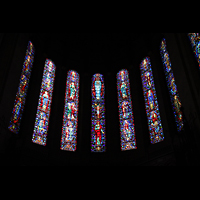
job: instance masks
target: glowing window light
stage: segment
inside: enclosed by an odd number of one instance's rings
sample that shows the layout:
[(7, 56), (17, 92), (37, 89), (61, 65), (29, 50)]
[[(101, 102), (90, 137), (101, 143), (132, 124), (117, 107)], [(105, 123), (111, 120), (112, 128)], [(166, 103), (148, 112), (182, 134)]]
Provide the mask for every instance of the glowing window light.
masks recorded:
[(129, 79), (129, 74), (127, 70), (121, 70), (117, 75), (117, 82), (118, 94), (119, 114), (120, 123), (121, 139), (121, 150), (123, 151), (128, 150), (137, 149), (136, 141), (134, 120), (132, 108), (132, 104)]
[(157, 99), (156, 92), (154, 84), (154, 80), (152, 72), (150, 59), (151, 58), (147, 57), (142, 62), (140, 66), (142, 82), (143, 86), (143, 91), (145, 102), (146, 112), (148, 120), (148, 124), (150, 135), (150, 140), (152, 144), (155, 144), (160, 142), (164, 140), (164, 135), (161, 120), (158, 103)]
[(64, 114), (63, 119), (62, 138), (61, 141), (61, 150), (72, 151), (76, 151), (77, 141), (77, 137), (78, 117), (78, 113), (79, 93), (79, 75), (77, 72), (73, 71), (69, 71), (68, 73), (66, 85), (65, 104)]
[(53, 88), (54, 84), (56, 67), (52, 61), (48, 59), (47, 59), (45, 63), (45, 67), (44, 70), (42, 83), (39, 100), (34, 130), (32, 141), (34, 143), (41, 145), (46, 146), (48, 130), (50, 114), (53, 91)]
[(161, 51), (160, 51), (164, 67), (164, 70), (166, 77), (167, 82), (170, 95), (171, 101), (171, 102), (173, 109), (175, 119), (177, 127), (177, 130), (180, 132), (183, 128), (183, 116), (181, 110), (181, 102), (179, 96), (179, 95), (175, 81), (174, 74), (173, 76), (173, 71), (171, 68), (171, 62), (168, 51), (167, 50), (166, 40), (164, 38), (161, 43), (161, 48), (160, 46)]
[(17, 134), (19, 133), (21, 121), (25, 104), (26, 100), (27, 93), (29, 85), (29, 82), (31, 74), (33, 64), (34, 60), (34, 48), (33, 44), (29, 41), (27, 49), (24, 63), (21, 75), (20, 82), (16, 96), (16, 97), (13, 110), (12, 115), (8, 129), (13, 132)]
[(106, 140), (105, 115), (105, 89), (103, 75), (99, 74), (95, 74), (92, 79), (92, 121), (91, 140), (91, 151), (94, 152), (105, 152), (106, 150)]
[(196, 56), (197, 60), (199, 64), (199, 69), (200, 67), (200, 37), (199, 33), (188, 33), (188, 36), (190, 40), (191, 44), (193, 48), (193, 50)]

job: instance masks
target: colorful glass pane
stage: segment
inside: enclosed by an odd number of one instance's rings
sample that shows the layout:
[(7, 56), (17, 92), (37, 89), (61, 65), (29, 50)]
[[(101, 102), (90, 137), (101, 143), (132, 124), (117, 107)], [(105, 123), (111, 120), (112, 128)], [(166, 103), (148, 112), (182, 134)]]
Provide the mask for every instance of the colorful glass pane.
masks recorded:
[(45, 63), (45, 66), (43, 76), (42, 84), (40, 94), (37, 111), (35, 125), (32, 141), (34, 143), (41, 145), (46, 146), (48, 130), (50, 114), (53, 91), (53, 88), (54, 84), (56, 67), (52, 61), (48, 59), (47, 59)]
[(147, 116), (148, 120), (148, 124), (150, 135), (150, 140), (152, 144), (155, 144), (160, 142), (164, 140), (164, 135), (161, 120), (159, 109), (156, 92), (154, 82), (153, 74), (152, 72), (150, 59), (151, 58), (147, 57), (142, 62), (140, 66), (142, 82), (143, 86), (143, 91), (145, 102)]
[(66, 85), (65, 107), (64, 111), (63, 122), (62, 134), (61, 145), (61, 150), (72, 151), (76, 151), (77, 141), (77, 137), (78, 117), (78, 113), (79, 93), (79, 75), (77, 72), (73, 71), (69, 71), (68, 73)]
[(9, 126), (9, 130), (17, 134), (19, 133), (21, 120), (22, 118), (24, 108), (26, 100), (27, 91), (29, 86), (29, 81), (31, 74), (33, 64), (34, 60), (34, 48), (33, 44), (29, 41), (27, 49), (24, 63), (21, 75), (20, 82), (16, 96), (16, 97), (13, 110), (12, 115)]
[(193, 48), (193, 50), (196, 56), (197, 60), (199, 64), (199, 69), (200, 67), (200, 37), (199, 33), (188, 33), (188, 36), (191, 42), (191, 44)]
[(117, 82), (118, 94), (119, 114), (120, 125), (121, 139), (121, 150), (123, 151), (128, 150), (137, 149), (136, 141), (134, 120), (132, 108), (132, 104), (129, 79), (129, 74), (127, 70), (121, 70), (117, 75)]
[(176, 122), (178, 132), (179, 131), (181, 131), (183, 127), (183, 116), (181, 110), (181, 102), (179, 96), (179, 95), (175, 81), (174, 74), (173, 76), (173, 71), (171, 68), (171, 62), (168, 51), (167, 50), (166, 40), (164, 38), (161, 43), (161, 51), (160, 51), (164, 67), (164, 71), (165, 73), (168, 86), (169, 91), (174, 114)]
[(106, 137), (105, 118), (105, 91), (104, 80), (103, 75), (99, 74), (97, 74), (93, 76), (92, 81), (92, 121), (91, 140), (91, 151), (94, 152), (105, 152), (106, 150)]

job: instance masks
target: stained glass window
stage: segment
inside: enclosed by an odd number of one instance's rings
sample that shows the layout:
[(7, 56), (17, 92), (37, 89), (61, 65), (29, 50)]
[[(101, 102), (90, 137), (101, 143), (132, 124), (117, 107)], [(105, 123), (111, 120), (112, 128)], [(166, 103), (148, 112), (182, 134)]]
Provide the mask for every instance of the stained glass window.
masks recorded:
[(178, 131), (181, 131), (183, 127), (183, 121), (181, 109), (181, 102), (179, 96), (179, 95), (175, 81), (174, 74), (173, 76), (173, 71), (171, 67), (171, 62), (168, 51), (167, 50), (166, 40), (164, 38), (161, 43), (161, 55), (164, 67), (164, 71), (165, 73), (168, 86), (169, 91), (174, 114), (177, 126)]
[(199, 68), (200, 66), (200, 37), (199, 33), (188, 33), (189, 38), (191, 42), (191, 44), (193, 48), (194, 53), (195, 53), (197, 60), (199, 64)]
[(16, 97), (12, 114), (11, 120), (8, 129), (9, 127), (9, 130), (17, 134), (19, 133), (21, 120), (22, 118), (24, 108), (26, 100), (27, 91), (29, 86), (29, 81), (31, 74), (33, 64), (34, 60), (34, 48), (33, 44), (29, 41), (28, 46), (26, 52), (25, 60), (24, 62), (20, 80), (20, 82), (16, 96)]
[(68, 73), (66, 85), (65, 107), (64, 111), (63, 124), (62, 133), (61, 146), (61, 150), (72, 151), (76, 151), (77, 141), (77, 135), (78, 119), (78, 115), (79, 87), (79, 75), (77, 72), (73, 71), (69, 71)]
[(106, 137), (105, 118), (105, 91), (104, 80), (103, 75), (99, 74), (97, 74), (93, 76), (92, 81), (92, 121), (91, 140), (91, 151), (94, 152), (105, 152), (106, 150)]
[(33, 135), (32, 142), (41, 145), (46, 146), (48, 130), (50, 114), (52, 98), (53, 90), (54, 83), (55, 77), (56, 66), (54, 64), (51, 60), (47, 59), (45, 63), (44, 71), (43, 76), (42, 84), (40, 94), (37, 111), (35, 124), (34, 131)]
[(129, 74), (127, 70), (121, 70), (117, 75), (118, 98), (119, 110), (120, 127), (121, 137), (121, 150), (123, 151), (128, 150), (137, 149), (136, 141), (134, 120), (132, 108), (132, 104), (129, 79)]
[(148, 124), (150, 135), (150, 140), (152, 144), (155, 144), (160, 142), (164, 140), (164, 135), (161, 120), (158, 103), (156, 93), (154, 82), (153, 74), (152, 72), (150, 59), (151, 58), (147, 57), (142, 62), (140, 66), (142, 82), (143, 86), (143, 91), (145, 102), (147, 116), (148, 120)]

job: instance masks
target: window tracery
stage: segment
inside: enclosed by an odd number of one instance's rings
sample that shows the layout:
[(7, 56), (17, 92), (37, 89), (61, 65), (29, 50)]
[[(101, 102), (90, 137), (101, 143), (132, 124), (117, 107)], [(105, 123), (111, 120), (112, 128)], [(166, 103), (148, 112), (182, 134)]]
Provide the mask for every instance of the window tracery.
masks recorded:
[(49, 123), (51, 107), (53, 91), (54, 82), (55, 78), (56, 67), (54, 63), (51, 60), (47, 59), (46, 60), (43, 75), (43, 77), (41, 89), (40, 94), (37, 111), (36, 118), (33, 135), (32, 142), (43, 146), (46, 146), (47, 138)]
[(76, 151), (77, 141), (77, 136), (78, 118), (78, 114), (79, 94), (79, 75), (77, 72), (73, 71), (69, 71), (67, 77), (66, 87), (65, 102), (65, 106), (63, 120), (62, 136), (61, 143), (61, 150), (72, 151)]
[(161, 120), (159, 108), (157, 98), (154, 82), (153, 74), (152, 72), (150, 59), (151, 58), (147, 57), (142, 62), (140, 66), (142, 82), (143, 86), (143, 91), (145, 102), (146, 112), (148, 120), (148, 124), (150, 135), (150, 140), (152, 144), (155, 144), (160, 142), (164, 140), (164, 135)]
[(29, 41), (27, 49), (24, 63), (21, 75), (20, 82), (16, 96), (16, 97), (13, 110), (12, 115), (8, 129), (13, 132), (17, 134), (19, 133), (21, 121), (25, 104), (26, 100), (27, 93), (29, 85), (29, 82), (32, 70), (34, 59), (34, 47), (31, 41)]
[(181, 104), (182, 106), (179, 95), (177, 88), (177, 85), (176, 85), (174, 76), (173, 71), (171, 67), (171, 62), (168, 51), (167, 50), (166, 40), (164, 38), (161, 43), (161, 48), (160, 46), (161, 51), (160, 51), (163, 63), (164, 69), (165, 74), (168, 86), (168, 88), (170, 95), (171, 102), (173, 109), (175, 119), (177, 127), (177, 130), (180, 132), (183, 128), (183, 115), (181, 109)]
[(121, 139), (121, 150), (123, 151), (128, 150), (137, 149), (135, 132), (134, 117), (133, 118), (132, 104), (129, 79), (129, 74), (127, 70), (121, 70), (117, 75), (117, 82), (118, 94), (119, 114), (120, 125)]
[(105, 120), (106, 122), (105, 115), (105, 91), (104, 80), (103, 75), (99, 74), (95, 74), (92, 79), (92, 121), (91, 140), (91, 151), (94, 152), (105, 152), (106, 150), (106, 133)]

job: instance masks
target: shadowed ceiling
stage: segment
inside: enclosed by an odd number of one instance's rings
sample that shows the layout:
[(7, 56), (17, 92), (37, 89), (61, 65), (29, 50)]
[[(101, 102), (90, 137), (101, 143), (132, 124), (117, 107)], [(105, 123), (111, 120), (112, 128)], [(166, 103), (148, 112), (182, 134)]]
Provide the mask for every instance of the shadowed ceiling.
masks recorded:
[(35, 41), (42, 43), (44, 46), (44, 52), (47, 57), (51, 59), (55, 62), (57, 66), (68, 67), (74, 67), (87, 72), (92, 70), (97, 71), (103, 68), (111, 72), (113, 68), (122, 65), (131, 65), (134, 59), (142, 59), (146, 55), (149, 50), (151, 45), (149, 41), (153, 34), (151, 33), (31, 33), (31, 37)]

